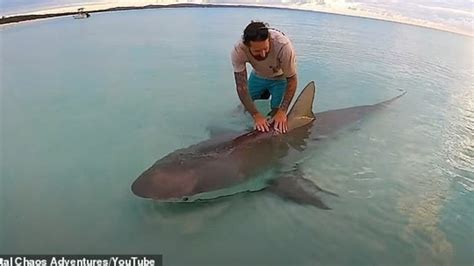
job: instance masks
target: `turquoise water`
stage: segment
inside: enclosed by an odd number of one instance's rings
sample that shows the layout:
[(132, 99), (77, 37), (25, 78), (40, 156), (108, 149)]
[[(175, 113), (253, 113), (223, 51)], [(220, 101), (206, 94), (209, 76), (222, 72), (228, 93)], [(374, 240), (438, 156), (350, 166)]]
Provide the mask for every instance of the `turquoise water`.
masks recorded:
[[(1, 159), (0, 252), (5, 253), (141, 253), (164, 254), (164, 265), (473, 265), (474, 227), (474, 97), (472, 39), (439, 31), (379, 21), (306, 12), (253, 9), (197, 9), (146, 10), (97, 14), (86, 20), (62, 18), (9, 26), (1, 29)], [(207, 126), (216, 125), (239, 129), (249, 126), (249, 119), (233, 112), (238, 104), (230, 61), (230, 50), (250, 19), (261, 19), (282, 30), (292, 39), (298, 53), (299, 91), (308, 81), (315, 80), (318, 88), (314, 112), (378, 102), (396, 95), (401, 88), (409, 93), (388, 108), (354, 127), (338, 133), (316, 149), (308, 149), (301, 165), (305, 176), (324, 188), (339, 194), (339, 198), (328, 197), (323, 200), (334, 209), (327, 211), (294, 204), (265, 193), (242, 194), (207, 203), (189, 204), (157, 204), (135, 197), (130, 191), (130, 185), (141, 172), (167, 153), (209, 138)]]

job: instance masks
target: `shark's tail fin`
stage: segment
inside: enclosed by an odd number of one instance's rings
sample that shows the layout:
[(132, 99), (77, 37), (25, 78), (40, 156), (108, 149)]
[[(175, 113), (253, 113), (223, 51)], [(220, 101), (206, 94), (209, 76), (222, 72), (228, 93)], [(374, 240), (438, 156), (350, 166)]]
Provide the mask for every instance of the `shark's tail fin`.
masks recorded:
[(386, 106), (398, 99), (405, 95), (407, 92), (405, 90), (399, 89), (397, 90), (401, 92), (398, 96), (396, 96), (390, 99), (385, 101), (378, 104), (376, 105), (385, 106)]
[(314, 81), (310, 81), (299, 95), (288, 114), (288, 126), (289, 130), (291, 130), (305, 125), (316, 119), (312, 110), (314, 98), (316, 93), (316, 87)]

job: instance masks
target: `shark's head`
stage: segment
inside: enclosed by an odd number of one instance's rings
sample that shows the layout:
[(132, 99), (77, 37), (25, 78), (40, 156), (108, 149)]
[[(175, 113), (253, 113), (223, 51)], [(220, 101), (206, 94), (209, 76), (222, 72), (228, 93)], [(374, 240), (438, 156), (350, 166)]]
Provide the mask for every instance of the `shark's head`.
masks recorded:
[(162, 201), (167, 201), (186, 200), (192, 193), (197, 179), (194, 177), (193, 170), (180, 167), (174, 167), (171, 165), (157, 166), (155, 165), (140, 175), (132, 185), (131, 190), (136, 195), (145, 198), (150, 198)]

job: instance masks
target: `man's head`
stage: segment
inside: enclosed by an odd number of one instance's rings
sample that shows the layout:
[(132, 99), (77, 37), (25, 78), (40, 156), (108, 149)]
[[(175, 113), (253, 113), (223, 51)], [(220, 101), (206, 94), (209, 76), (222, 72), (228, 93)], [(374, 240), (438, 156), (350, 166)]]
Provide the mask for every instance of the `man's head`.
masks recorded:
[(252, 21), (245, 29), (243, 35), (243, 40), (244, 44), (248, 47), (251, 53), (256, 59), (261, 60), (265, 59), (270, 51), (269, 30), (268, 25), (262, 22), (256, 22)]

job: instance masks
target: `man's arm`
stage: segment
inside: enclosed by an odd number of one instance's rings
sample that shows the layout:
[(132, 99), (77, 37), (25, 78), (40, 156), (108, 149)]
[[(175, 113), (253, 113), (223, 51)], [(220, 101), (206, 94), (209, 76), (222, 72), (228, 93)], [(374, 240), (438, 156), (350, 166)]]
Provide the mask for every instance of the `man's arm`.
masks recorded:
[(267, 120), (263, 115), (259, 113), (248, 91), (247, 80), (247, 71), (245, 70), (240, 72), (234, 72), (237, 90), (239, 97), (246, 110), (251, 114), (254, 120), (254, 128), (260, 131), (269, 132), (269, 124)]
[(285, 113), (286, 114), (288, 110), (290, 104), (294, 96), (297, 86), (297, 76), (296, 74), (291, 77), (287, 78), (287, 88), (283, 99), (279, 109)]
[(285, 134), (288, 130), (287, 111), (294, 95), (296, 90), (297, 82), (297, 76), (296, 74), (286, 79), (288, 80), (287, 81), (287, 86), (285, 94), (281, 104), (273, 118), (274, 122), (274, 129)]
[(246, 110), (247, 111), (254, 117), (258, 112), (254, 103), (248, 91), (247, 80), (247, 71), (245, 70), (241, 72), (234, 72), (234, 74), (236, 85), (237, 92), (240, 99)]

